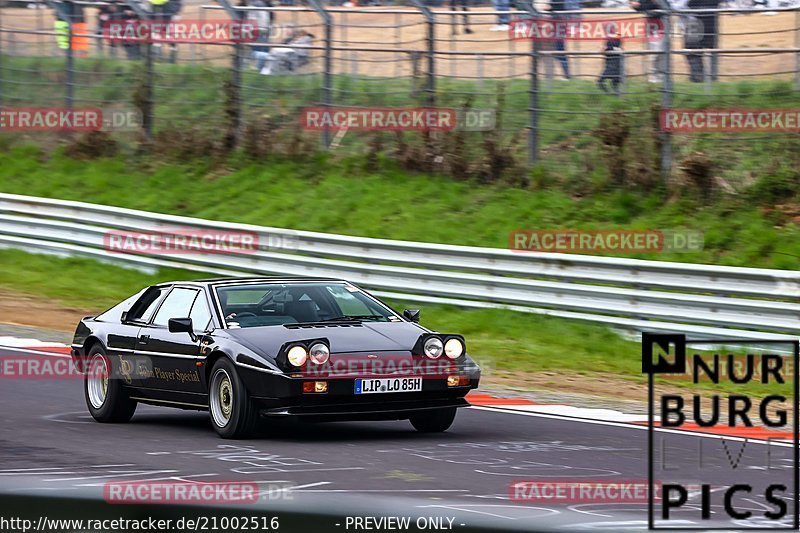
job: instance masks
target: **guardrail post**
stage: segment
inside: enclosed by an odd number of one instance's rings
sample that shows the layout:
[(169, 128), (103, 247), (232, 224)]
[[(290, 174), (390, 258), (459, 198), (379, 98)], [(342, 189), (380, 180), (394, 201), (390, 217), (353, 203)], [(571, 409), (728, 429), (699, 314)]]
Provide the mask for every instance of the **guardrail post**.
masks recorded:
[[(539, 98), (540, 94), (539, 79), (539, 58), (540, 44), (537, 40), (532, 38), (531, 40), (529, 98), (529, 106), (528, 111), (529, 115), (528, 154), (528, 162), (532, 165), (538, 161), (539, 139)], [(532, 3), (522, 1), (514, 3), (518, 9), (527, 12), (531, 19), (535, 19), (541, 15), (533, 6)]]
[[(153, 54), (153, 47), (151, 42), (145, 42), (145, 67), (143, 91), (144, 92), (141, 103), (142, 109), (142, 125), (146, 139), (151, 140), (153, 136), (154, 109), (153, 93), (154, 77)], [(125, 4), (143, 21), (150, 19), (150, 13), (142, 8), (141, 4), (136, 0), (124, 0)], [(142, 44), (139, 44), (140, 49)]]
[[(329, 108), (332, 104), (332, 34), (332, 18), (330, 14), (318, 0), (309, 0), (309, 3), (312, 7), (321, 17), (325, 27), (324, 46), (324, 60), (323, 73), (322, 96), (322, 107)], [(331, 142), (331, 133), (327, 128), (322, 131), (321, 142), (323, 149), (329, 149)]]
[[(667, 6), (663, 31), (665, 41), (664, 46), (664, 67), (662, 93), (662, 109), (666, 110), (672, 107), (672, 93), (673, 89), (672, 70), (672, 44), (671, 34), (672, 28), (672, 9)], [(660, 165), (662, 177), (666, 182), (670, 177), (672, 166), (672, 137), (669, 131), (661, 131), (661, 160)]]
[[(230, 86), (228, 88), (226, 111), (230, 129), (227, 133), (225, 143), (227, 149), (232, 149), (237, 146), (241, 130), (242, 102), (241, 92), (242, 84), (242, 51), (243, 45), (239, 42), (235, 42), (233, 46), (232, 69)], [(224, 9), (232, 21), (244, 20), (246, 15), (232, 6), (228, 0), (216, 0)]]
[(427, 49), (428, 67), (427, 86), (426, 91), (428, 95), (427, 102), (429, 106), (434, 107), (436, 103), (435, 52), (436, 50), (435, 37), (435, 17), (429, 8), (419, 0), (412, 0), (412, 3), (421, 11), (427, 22)]

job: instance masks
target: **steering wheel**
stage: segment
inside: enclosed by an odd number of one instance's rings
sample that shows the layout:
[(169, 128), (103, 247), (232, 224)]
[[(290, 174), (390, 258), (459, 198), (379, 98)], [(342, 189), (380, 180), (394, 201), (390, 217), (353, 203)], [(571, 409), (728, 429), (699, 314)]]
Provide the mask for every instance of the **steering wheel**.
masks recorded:
[(249, 317), (256, 317), (258, 316), (254, 313), (250, 312), (239, 312), (241, 313), (236, 313), (235, 318), (240, 319), (238, 318)]

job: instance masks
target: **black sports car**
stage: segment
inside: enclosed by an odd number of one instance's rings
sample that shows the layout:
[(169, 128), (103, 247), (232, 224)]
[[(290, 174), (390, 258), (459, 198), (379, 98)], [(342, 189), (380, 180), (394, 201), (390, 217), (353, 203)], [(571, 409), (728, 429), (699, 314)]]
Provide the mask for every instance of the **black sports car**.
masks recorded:
[(419, 310), (405, 310), (401, 316), (362, 289), (342, 280), (285, 278), (230, 278), (154, 284), (96, 317), (83, 318), (76, 329), (71, 354), (84, 375), (86, 404), (93, 417), (99, 422), (126, 422), (132, 418), (138, 402), (197, 410), (209, 410), (213, 428), (224, 438), (244, 437), (254, 429), (261, 416), (294, 416), (309, 420), (409, 420), (419, 432), (442, 432), (451, 426), (457, 408), (468, 405), (465, 395), (479, 384), (480, 368), (467, 356), (464, 340), (460, 335), (434, 333), (418, 324)]

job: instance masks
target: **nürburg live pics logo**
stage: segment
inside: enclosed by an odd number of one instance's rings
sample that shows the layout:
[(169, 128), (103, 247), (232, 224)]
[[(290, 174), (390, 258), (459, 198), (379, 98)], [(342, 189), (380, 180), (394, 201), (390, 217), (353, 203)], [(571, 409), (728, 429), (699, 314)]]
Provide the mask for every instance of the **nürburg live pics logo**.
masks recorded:
[[(642, 372), (648, 376), (648, 525), (651, 530), (732, 530), (747, 529), (798, 530), (798, 489), (800, 485), (798, 427), (798, 340), (769, 340), (709, 339), (687, 341), (685, 335), (642, 333)], [(654, 498), (655, 486), (661, 497)]]

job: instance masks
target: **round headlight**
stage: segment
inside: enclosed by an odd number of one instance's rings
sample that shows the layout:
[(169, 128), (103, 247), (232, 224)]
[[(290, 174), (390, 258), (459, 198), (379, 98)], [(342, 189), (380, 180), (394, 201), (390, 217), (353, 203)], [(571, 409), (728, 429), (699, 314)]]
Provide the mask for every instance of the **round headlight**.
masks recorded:
[(446, 342), (444, 347), (444, 351), (447, 357), (451, 359), (456, 359), (461, 356), (464, 352), (464, 345), (459, 339), (455, 338), (451, 338)]
[(325, 344), (321, 343), (314, 343), (310, 348), (309, 352), (309, 356), (312, 361), (317, 364), (323, 364), (327, 362), (330, 356), (330, 352), (328, 348)]
[(435, 359), (441, 356), (443, 352), (443, 345), (442, 341), (438, 338), (434, 337), (429, 337), (425, 342), (423, 347), (425, 355), (431, 358)]
[(306, 362), (308, 355), (305, 348), (301, 346), (295, 346), (290, 348), (287, 354), (287, 358), (290, 364), (297, 367), (300, 367)]

